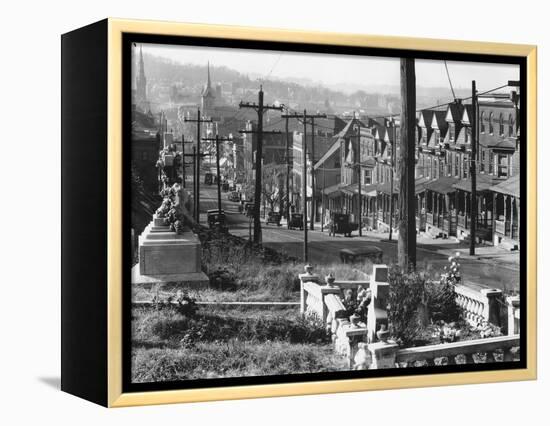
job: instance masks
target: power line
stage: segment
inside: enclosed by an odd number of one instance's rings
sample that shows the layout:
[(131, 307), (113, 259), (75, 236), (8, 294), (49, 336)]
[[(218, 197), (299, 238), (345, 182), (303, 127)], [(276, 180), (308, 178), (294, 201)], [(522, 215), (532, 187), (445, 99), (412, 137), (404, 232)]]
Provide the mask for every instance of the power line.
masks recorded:
[(444, 63), (448, 80), (449, 82), (450, 88), (454, 99), (456, 99), (456, 95), (454, 90), (453, 87), (450, 76), (448, 68), (447, 62), (448, 61), (444, 60)]

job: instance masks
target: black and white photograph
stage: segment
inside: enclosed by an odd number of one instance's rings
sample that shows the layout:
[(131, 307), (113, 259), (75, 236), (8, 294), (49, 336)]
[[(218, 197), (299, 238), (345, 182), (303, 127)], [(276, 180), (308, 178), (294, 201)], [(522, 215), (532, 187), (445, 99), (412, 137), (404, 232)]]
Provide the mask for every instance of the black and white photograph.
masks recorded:
[(204, 387), (227, 379), (252, 378), (296, 380), (360, 377), (516, 368), (523, 360), (520, 309), (524, 289), (525, 147), (522, 135), (522, 64), (497, 56), (462, 59), (455, 55), (400, 55), (391, 51), (333, 52), (217, 45), (143, 41), (136, 38), (129, 46), (131, 63), (125, 84), (130, 89), (124, 146), (128, 154), (124, 191), (129, 194), (128, 279), (129, 379), (130, 384), (178, 383), (180, 388), (199, 380)]

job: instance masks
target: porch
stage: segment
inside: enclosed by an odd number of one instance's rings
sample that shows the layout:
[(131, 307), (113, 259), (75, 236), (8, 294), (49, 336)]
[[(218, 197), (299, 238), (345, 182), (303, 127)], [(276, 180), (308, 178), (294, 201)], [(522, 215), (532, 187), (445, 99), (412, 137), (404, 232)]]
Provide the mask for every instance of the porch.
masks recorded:
[(520, 232), (520, 213), (519, 182), (519, 176), (515, 176), (490, 188), (492, 192), (494, 223), (493, 244), (497, 246), (505, 244), (509, 245), (512, 250), (519, 248)]

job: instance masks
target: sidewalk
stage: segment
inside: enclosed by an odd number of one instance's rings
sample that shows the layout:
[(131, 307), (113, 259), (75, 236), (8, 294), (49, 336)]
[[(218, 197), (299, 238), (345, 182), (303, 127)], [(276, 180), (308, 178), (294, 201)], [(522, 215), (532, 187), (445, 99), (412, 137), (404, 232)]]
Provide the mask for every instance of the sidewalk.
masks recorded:
[[(510, 251), (499, 247), (484, 245), (476, 245), (474, 257), (469, 255), (469, 243), (457, 240), (455, 237), (445, 239), (441, 238), (433, 238), (422, 233), (417, 234), (417, 245), (419, 249), (434, 252), (446, 256), (453, 256), (458, 252), (463, 259), (475, 260), (480, 261), (501, 264), (505, 264), (508, 266), (519, 267), (520, 260), (519, 251)], [(361, 238), (358, 234), (358, 230), (352, 233), (352, 239), (361, 241), (382, 242), (391, 243), (388, 239), (390, 232), (368, 231), (363, 229)], [(313, 232), (321, 232), (321, 227), (320, 223), (316, 223)], [(392, 241), (397, 243), (397, 233), (392, 234)], [(328, 231), (325, 226), (324, 232), (328, 237)]]

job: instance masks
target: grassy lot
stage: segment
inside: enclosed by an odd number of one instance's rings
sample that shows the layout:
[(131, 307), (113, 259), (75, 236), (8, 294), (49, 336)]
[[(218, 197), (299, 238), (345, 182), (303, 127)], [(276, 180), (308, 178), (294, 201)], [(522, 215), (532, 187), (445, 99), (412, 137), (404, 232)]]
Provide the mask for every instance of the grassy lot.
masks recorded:
[[(187, 290), (189, 295), (199, 301), (217, 302), (238, 301), (298, 301), (300, 285), (298, 275), (304, 272), (303, 264), (288, 261), (281, 264), (267, 264), (258, 259), (252, 257), (245, 263), (233, 263), (220, 261), (214, 264), (207, 264), (205, 269), (211, 281), (209, 288), (195, 289), (191, 288)], [(323, 280), (330, 271), (340, 280), (360, 280), (365, 278), (364, 273), (372, 272), (372, 264), (368, 263), (352, 265), (334, 264), (316, 266), (314, 272)], [(138, 301), (150, 301), (157, 293), (162, 298), (174, 296), (179, 286), (168, 283), (160, 285), (145, 284), (132, 286), (132, 299)]]
[(329, 337), (320, 321), (315, 318), (302, 318), (296, 308), (272, 308), (268, 309), (203, 306), (193, 315), (183, 315), (177, 308), (165, 307), (159, 310), (150, 308), (135, 308), (133, 312), (132, 331), (132, 376), (134, 382), (164, 381), (220, 377), (289, 374), (341, 370), (346, 368), (344, 360), (334, 353)]

